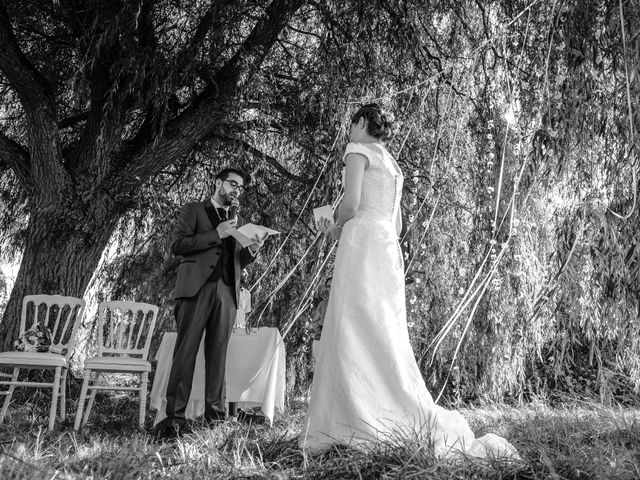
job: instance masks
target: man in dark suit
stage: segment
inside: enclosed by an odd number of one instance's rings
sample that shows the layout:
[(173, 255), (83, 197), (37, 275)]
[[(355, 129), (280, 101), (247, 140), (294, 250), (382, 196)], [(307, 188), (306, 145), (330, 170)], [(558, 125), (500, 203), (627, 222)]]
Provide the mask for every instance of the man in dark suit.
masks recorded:
[(227, 348), (236, 315), (242, 269), (252, 262), (262, 244), (262, 239), (256, 238), (256, 243), (244, 249), (228, 233), (241, 223), (236, 216), (239, 199), (250, 179), (248, 175), (238, 169), (228, 168), (221, 171), (215, 178), (215, 192), (212, 198), (203, 202), (189, 203), (183, 207), (174, 230), (172, 248), (174, 254), (183, 257), (178, 270), (174, 296), (176, 300), (175, 315), (177, 326), (177, 336), (166, 396), (167, 400), (166, 412), (167, 416), (157, 427), (162, 436), (176, 436), (185, 428), (185, 411), (190, 396), (197, 352), (204, 333), (205, 375), (205, 421), (210, 423), (226, 419), (225, 366)]

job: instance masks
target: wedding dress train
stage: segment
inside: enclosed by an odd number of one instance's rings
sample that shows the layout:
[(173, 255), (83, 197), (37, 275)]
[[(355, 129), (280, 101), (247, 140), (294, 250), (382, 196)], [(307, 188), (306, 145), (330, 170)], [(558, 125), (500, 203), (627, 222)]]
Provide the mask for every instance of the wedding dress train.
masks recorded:
[(335, 444), (344, 444), (357, 447), (399, 435), (419, 435), (432, 445), (438, 457), (460, 452), (475, 456), (518, 456), (515, 450), (504, 438), (491, 434), (476, 439), (468, 424), (459, 412), (444, 409), (435, 404), (424, 382), (409, 341), (406, 318), (404, 268), (395, 222), (399, 212), (403, 178), (401, 171), (394, 159), (381, 144), (349, 143), (345, 153), (360, 153), (368, 159), (363, 181), (359, 211), (343, 227), (336, 256), (332, 283), (308, 408), (299, 441), (301, 447), (309, 451), (322, 451)]

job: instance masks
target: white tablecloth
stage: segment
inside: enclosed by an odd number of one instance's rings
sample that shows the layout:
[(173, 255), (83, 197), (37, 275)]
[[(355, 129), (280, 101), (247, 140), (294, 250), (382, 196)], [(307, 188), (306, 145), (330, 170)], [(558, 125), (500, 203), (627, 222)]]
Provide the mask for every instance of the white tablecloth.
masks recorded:
[[(244, 329), (234, 332), (231, 337), (227, 352), (226, 371), (226, 396), (228, 402), (237, 402), (240, 408), (259, 406), (271, 423), (275, 413), (284, 414), (285, 382), (285, 347), (279, 332), (276, 328), (263, 327), (247, 334)], [(158, 410), (154, 425), (166, 417), (166, 393), (176, 336), (176, 332), (165, 332), (157, 354), (157, 367), (151, 392), (150, 407)], [(191, 394), (185, 414), (187, 418), (192, 419), (204, 414), (204, 350), (201, 342), (195, 367)]]

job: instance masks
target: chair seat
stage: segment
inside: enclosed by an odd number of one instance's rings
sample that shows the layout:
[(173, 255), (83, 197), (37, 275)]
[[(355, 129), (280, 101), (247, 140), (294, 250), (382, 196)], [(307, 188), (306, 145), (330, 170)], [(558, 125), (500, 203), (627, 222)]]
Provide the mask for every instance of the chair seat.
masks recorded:
[(84, 365), (84, 369), (109, 371), (133, 371), (138, 372), (151, 371), (151, 366), (150, 362), (139, 358), (125, 357), (93, 357), (85, 360)]
[(30, 368), (31, 367), (67, 367), (68, 365), (66, 357), (59, 354), (48, 352), (34, 352), (12, 351), (8, 351), (6, 352), (0, 352), (0, 365), (5, 366)]

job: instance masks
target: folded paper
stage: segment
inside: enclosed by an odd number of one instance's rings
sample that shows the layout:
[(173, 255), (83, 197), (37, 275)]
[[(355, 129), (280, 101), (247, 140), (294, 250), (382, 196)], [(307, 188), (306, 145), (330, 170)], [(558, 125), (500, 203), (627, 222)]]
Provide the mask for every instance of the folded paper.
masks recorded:
[(233, 237), (245, 248), (256, 243), (255, 237), (264, 238), (267, 236), (276, 235), (281, 232), (262, 226), (249, 223), (230, 231), (230, 235)]

